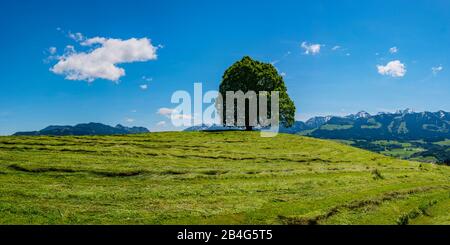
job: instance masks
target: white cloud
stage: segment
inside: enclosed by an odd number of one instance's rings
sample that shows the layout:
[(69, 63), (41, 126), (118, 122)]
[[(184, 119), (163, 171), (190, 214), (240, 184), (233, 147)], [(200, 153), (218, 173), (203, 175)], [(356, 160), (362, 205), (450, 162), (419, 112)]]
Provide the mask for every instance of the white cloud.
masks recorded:
[(166, 122), (165, 121), (161, 121), (156, 124), (156, 125), (161, 127), (166, 125)]
[(147, 84), (143, 84), (139, 86), (141, 90), (147, 90), (148, 89), (148, 85)]
[(168, 116), (168, 117), (177, 110), (173, 109), (167, 108), (160, 108), (157, 113), (164, 116)]
[(178, 120), (182, 119), (191, 120), (192, 118), (192, 116), (187, 114), (172, 114), (171, 116), (172, 120)]
[(135, 122), (135, 119), (131, 118), (127, 118), (125, 121), (128, 123), (132, 123)]
[(144, 38), (133, 38), (126, 40), (97, 37), (85, 40), (80, 44), (83, 46), (91, 46), (95, 44), (100, 45), (87, 52), (76, 52), (73, 46), (67, 46), (65, 54), (59, 57), (59, 61), (50, 70), (56, 74), (65, 75), (65, 79), (72, 80), (83, 80), (91, 82), (97, 79), (104, 79), (114, 81), (118, 81), (121, 77), (125, 75), (125, 69), (116, 66), (119, 64), (137, 62), (143, 62), (157, 59), (156, 52), (158, 48), (152, 45), (150, 39)]
[[(64, 55), (72, 55), (70, 54), (76, 53), (76, 51), (74, 47), (75, 46), (69, 45), (67, 45), (64, 50), (64, 54), (65, 53)], [(61, 56), (60, 58), (62, 58)]]
[(403, 77), (406, 73), (406, 66), (398, 60), (393, 60), (395, 61), (391, 61), (384, 66), (383, 65), (379, 65), (377, 66), (378, 72), (379, 74), (384, 75), (388, 75), (394, 77)]
[(79, 42), (83, 41), (85, 38), (82, 34), (78, 32), (76, 33), (69, 32), (68, 34), (69, 38), (73, 39), (74, 41)]
[(44, 64), (45, 62), (46, 64), (59, 59), (58, 55), (57, 54), (57, 48), (52, 46), (53, 47), (49, 47), (47, 50), (46, 49), (44, 53), (48, 55), (48, 57), (47, 57), (43, 60)]
[(57, 48), (55, 47), (50, 47), (48, 50), (51, 55), (52, 55), (56, 54), (57, 50)]
[(335, 51), (341, 48), (341, 46), (337, 45), (333, 47), (332, 50)]
[(144, 76), (142, 76), (142, 80), (149, 82), (153, 81), (153, 78)]
[(315, 55), (319, 53), (320, 53), (321, 45), (322, 44), (309, 44), (306, 42), (302, 42), (301, 47), (305, 50), (304, 53), (307, 54)]
[(441, 65), (440, 65), (436, 67), (432, 67), (431, 69), (433, 74), (435, 75), (441, 71), (443, 70), (443, 66)]
[(280, 75), (280, 76), (285, 77), (286, 75), (286, 73), (285, 72), (281, 72)]
[(393, 54), (398, 52), (398, 48), (394, 46), (395, 47), (391, 47), (389, 50), (390, 53)]
[(107, 39), (103, 37), (95, 37), (93, 38), (92, 38), (85, 40), (84, 41), (80, 43), (80, 45), (85, 46), (91, 46), (95, 44), (103, 44), (109, 39)]
[(178, 110), (167, 108), (161, 108), (156, 112), (160, 115), (162, 115), (173, 120), (187, 119), (188, 120), (192, 119), (192, 116), (188, 114), (182, 114), (177, 111)]

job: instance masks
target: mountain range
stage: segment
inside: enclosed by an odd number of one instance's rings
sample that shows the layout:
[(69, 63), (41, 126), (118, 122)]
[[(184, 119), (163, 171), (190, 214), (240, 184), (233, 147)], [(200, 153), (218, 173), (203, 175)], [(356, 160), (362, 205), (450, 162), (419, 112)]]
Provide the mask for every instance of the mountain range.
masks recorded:
[[(300, 121), (296, 121), (292, 127), (288, 128), (284, 127), (280, 128), (280, 132), (285, 133), (306, 135), (319, 138), (353, 140), (421, 140), (433, 142), (448, 139), (450, 139), (450, 113), (445, 111), (429, 112), (415, 112), (410, 109), (406, 109), (391, 113), (379, 113), (374, 116), (364, 111), (346, 116), (322, 116), (314, 117), (304, 122)], [(188, 128), (184, 131), (212, 130), (216, 128), (224, 128), (220, 126), (212, 126), (202, 125)]]
[[(415, 112), (409, 109), (404, 110), (400, 110), (394, 113), (379, 113), (374, 116), (364, 111), (346, 116), (322, 116), (314, 117), (304, 122), (300, 121), (296, 121), (292, 127), (288, 128), (284, 127), (280, 128), (280, 132), (284, 133), (305, 135), (320, 138), (350, 140), (421, 140), (429, 142), (433, 142), (450, 139), (450, 113), (445, 111), (429, 112)], [(86, 123), (73, 126), (49, 126), (39, 131), (23, 132), (18, 132), (13, 135), (103, 135), (126, 134), (146, 133), (150, 131), (143, 127), (126, 127), (119, 124), (114, 127), (98, 123)], [(221, 130), (232, 129), (217, 125), (199, 125), (184, 129), (187, 131)]]
[(38, 131), (22, 132), (18, 132), (13, 135), (20, 136), (28, 136), (45, 135), (54, 136), (75, 135), (79, 136), (84, 135), (107, 135), (130, 134), (146, 133), (150, 132), (147, 128), (141, 127), (129, 127), (123, 126), (119, 124), (114, 127), (107, 125), (99, 123), (87, 123), (83, 124), (78, 124), (74, 126), (49, 126), (43, 129)]
[(318, 117), (312, 118), (304, 123), (304, 130), (311, 130), (305, 134), (313, 137), (335, 139), (342, 139), (383, 140), (422, 140), (431, 142), (450, 139), (450, 113), (445, 111), (431, 112), (414, 112), (409, 109), (404, 110), (400, 110), (394, 113), (380, 113), (373, 115), (363, 111), (356, 114), (343, 117), (329, 116), (331, 117)]

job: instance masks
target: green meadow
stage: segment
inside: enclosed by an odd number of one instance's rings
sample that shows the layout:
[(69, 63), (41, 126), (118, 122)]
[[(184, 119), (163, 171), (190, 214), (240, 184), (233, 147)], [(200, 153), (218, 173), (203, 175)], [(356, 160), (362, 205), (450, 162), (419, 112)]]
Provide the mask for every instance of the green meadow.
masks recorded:
[(281, 134), (273, 138), (262, 138), (258, 132), (235, 132), (172, 132), (114, 136), (12, 137), (0, 137), (0, 223), (5, 224), (450, 224), (450, 167), (440, 165), (401, 160), (348, 146), (342, 143), (299, 136)]
[(450, 140), (444, 140), (446, 141), (441, 141), (436, 143), (436, 144), (444, 146), (450, 146)]

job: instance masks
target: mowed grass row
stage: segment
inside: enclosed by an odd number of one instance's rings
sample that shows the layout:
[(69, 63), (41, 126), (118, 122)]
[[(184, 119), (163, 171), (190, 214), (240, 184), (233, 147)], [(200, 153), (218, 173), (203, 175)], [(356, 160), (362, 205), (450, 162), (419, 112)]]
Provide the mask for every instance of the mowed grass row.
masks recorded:
[(329, 141), (283, 134), (273, 138), (261, 138), (258, 132), (168, 132), (120, 136), (14, 137), (0, 137), (0, 223), (7, 224), (418, 224), (450, 224), (450, 167), (399, 160)]

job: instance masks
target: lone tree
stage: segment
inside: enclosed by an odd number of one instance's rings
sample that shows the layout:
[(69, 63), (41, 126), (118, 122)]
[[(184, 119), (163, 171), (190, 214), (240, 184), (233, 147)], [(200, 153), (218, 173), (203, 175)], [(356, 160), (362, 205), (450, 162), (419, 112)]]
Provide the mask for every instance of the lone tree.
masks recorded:
[[(281, 75), (279, 75), (275, 67), (271, 64), (257, 61), (245, 55), (242, 60), (238, 61), (226, 70), (222, 78), (219, 90), (223, 99), (222, 118), (222, 122), (225, 126), (226, 98), (226, 91), (232, 91), (234, 92), (241, 91), (246, 94), (249, 91), (254, 91), (259, 96), (259, 91), (266, 91), (270, 93), (273, 91), (279, 91), (279, 118), (281, 125), (288, 127), (292, 126), (294, 122), (295, 112), (295, 105), (288, 95), (286, 86)], [(249, 101), (245, 100), (245, 127), (247, 131), (253, 130), (249, 122)], [(268, 111), (270, 117), (270, 94), (269, 96)], [(235, 112), (235, 118), (234, 125), (236, 125), (236, 109)], [(259, 111), (258, 113), (258, 125), (259, 123)]]

